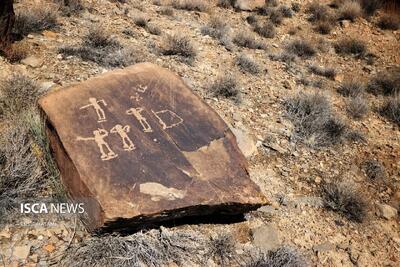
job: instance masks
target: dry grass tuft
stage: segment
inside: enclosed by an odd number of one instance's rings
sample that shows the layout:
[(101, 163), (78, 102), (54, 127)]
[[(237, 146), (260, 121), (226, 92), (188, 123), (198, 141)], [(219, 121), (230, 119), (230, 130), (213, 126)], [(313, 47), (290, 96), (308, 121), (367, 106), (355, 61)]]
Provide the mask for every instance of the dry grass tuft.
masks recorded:
[(348, 97), (355, 97), (359, 96), (363, 94), (365, 90), (363, 84), (355, 80), (350, 80), (342, 83), (337, 90), (341, 95)]
[(201, 256), (207, 248), (208, 239), (191, 231), (182, 231), (174, 232), (162, 227), (160, 230), (154, 230), (144, 233), (140, 232), (129, 236), (118, 236), (112, 235), (100, 237), (95, 237), (85, 240), (83, 244), (72, 246), (63, 261), (66, 266), (128, 266), (132, 267), (151, 266), (167, 266), (173, 263), (180, 265), (184, 264), (191, 265), (195, 265), (202, 262)]
[(392, 97), (388, 99), (387, 99), (383, 105), (379, 110), (380, 114), (399, 126), (400, 126), (400, 98), (398, 97)]
[(354, 0), (347, 0), (347, 1), (343, 3), (340, 7), (338, 12), (339, 14), (339, 19), (342, 20), (349, 20), (353, 22), (354, 22), (356, 18), (360, 17), (362, 14), (362, 9), (359, 2)]
[(358, 223), (363, 222), (366, 217), (367, 213), (367, 203), (362, 194), (358, 191), (351, 185), (347, 183), (340, 182), (333, 182), (335, 183), (326, 184), (323, 188), (323, 195), (324, 199), (325, 207), (329, 209), (337, 212), (341, 214), (350, 220)]
[(358, 120), (362, 119), (367, 115), (369, 111), (369, 107), (368, 102), (365, 98), (360, 95), (355, 97), (351, 97), (347, 102), (347, 107), (346, 109), (348, 114), (354, 119)]
[(336, 53), (343, 55), (350, 55), (358, 57), (360, 57), (364, 56), (367, 52), (367, 48), (366, 44), (362, 41), (357, 39), (349, 38), (344, 38), (346, 39), (339, 40), (334, 46)]
[(303, 256), (295, 249), (290, 247), (284, 246), (276, 250), (267, 252), (260, 255), (245, 267), (304, 267), (309, 266), (307, 262)]
[(328, 21), (319, 21), (314, 29), (317, 32), (324, 35), (328, 34), (332, 31), (333, 25), (332, 27), (332, 22)]
[(313, 2), (307, 6), (306, 11), (310, 16), (308, 19), (312, 22), (319, 21), (325, 21), (330, 19), (330, 16), (328, 8), (324, 5), (323, 5), (316, 1)]
[(261, 24), (259, 23), (257, 23), (254, 28), (254, 31), (260, 35), (261, 36), (267, 38), (274, 38), (276, 34), (276, 30), (274, 24), (269, 22), (265, 22)]
[(76, 56), (85, 61), (91, 61), (105, 67), (115, 68), (120, 67), (126, 67), (133, 64), (145, 61), (145, 57), (143, 56), (143, 52), (134, 47), (124, 47), (107, 32), (103, 30), (100, 26), (95, 26), (89, 29), (89, 32), (83, 39), (81, 44), (77, 46), (72, 46), (60, 47), (59, 52), (68, 56)]
[(363, 168), (367, 177), (372, 181), (382, 181), (386, 180), (387, 177), (385, 168), (379, 161), (371, 159), (372, 160), (366, 160), (363, 164)]
[(301, 39), (297, 39), (288, 44), (285, 49), (286, 49), (287, 52), (290, 53), (297, 55), (298, 57), (306, 59), (307, 58), (313, 57), (316, 53), (315, 47), (305, 40)]
[(179, 9), (191, 11), (195, 11), (204, 12), (208, 10), (209, 8), (209, 6), (207, 2), (206, 1), (198, 0), (175, 0), (171, 3), (174, 8)]
[(212, 96), (223, 97), (231, 99), (238, 101), (240, 93), (239, 88), (239, 84), (237, 80), (234, 75), (230, 74), (226, 74), (228, 75), (219, 75), (210, 86), (209, 91), (210, 92)]
[(162, 53), (165, 55), (177, 55), (192, 61), (194, 60), (197, 54), (197, 51), (191, 41), (187, 36), (179, 35), (180, 34), (175, 34), (173, 35), (168, 35), (165, 39), (164, 43), (164, 47), (162, 49)]
[(316, 65), (310, 65), (309, 67), (310, 71), (314, 74), (328, 78), (332, 80), (334, 80), (337, 74), (336, 70), (335, 69), (330, 67), (326, 68), (323, 68)]
[(333, 112), (330, 104), (327, 98), (321, 94), (315, 93), (317, 94), (300, 94), (294, 97), (286, 99), (284, 102), (284, 106), (286, 111), (287, 116), (293, 123), (296, 129), (293, 138), (298, 139), (314, 147), (322, 147), (340, 143), (346, 137), (347, 129), (348, 127), (339, 119), (337, 114)]
[(24, 7), (17, 11), (15, 22), (13, 29), (13, 33), (20, 36), (25, 36), (30, 33), (39, 32), (53, 28), (57, 26), (57, 22), (58, 10), (56, 5), (44, 4), (42, 5), (37, 5), (28, 7)]
[(14, 43), (3, 51), (1, 51), (1, 55), (2, 54), (8, 59), (10, 63), (17, 63), (26, 58), (28, 54), (29, 48), (28, 46), (20, 42), (19, 43), (15, 42), (17, 43)]
[(378, 73), (375, 77), (370, 80), (367, 87), (367, 91), (375, 95), (396, 95), (400, 94), (400, 69), (394, 69), (386, 72), (382, 72)]
[(244, 54), (242, 54), (236, 59), (236, 63), (240, 68), (240, 69), (246, 72), (248, 72), (252, 74), (258, 74), (261, 70), (261, 68), (259, 64), (250, 57)]
[(40, 95), (39, 89), (37, 84), (32, 79), (25, 75), (20, 73), (14, 73), (7, 79), (0, 84), (0, 115), (6, 117), (11, 118), (22, 113), (24, 111), (30, 108), (37, 103), (37, 100)]
[(397, 16), (396, 18), (394, 15), (385, 14), (387, 15), (384, 15), (379, 19), (378, 24), (379, 27), (384, 30), (392, 30), (394, 31), (399, 29), (400, 27), (400, 20)]
[(233, 42), (237, 45), (241, 47), (244, 47), (252, 49), (265, 49), (266, 47), (266, 45), (262, 42), (257, 40), (255, 36), (253, 34), (246, 32), (241, 31), (233, 38)]

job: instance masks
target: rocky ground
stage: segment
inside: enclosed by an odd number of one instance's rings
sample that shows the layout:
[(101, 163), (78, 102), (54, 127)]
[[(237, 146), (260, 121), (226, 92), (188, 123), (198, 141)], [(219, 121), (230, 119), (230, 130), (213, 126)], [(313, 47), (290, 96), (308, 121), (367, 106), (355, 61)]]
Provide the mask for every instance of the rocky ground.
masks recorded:
[[(376, 26), (382, 11), (367, 19), (361, 16), (352, 21), (344, 20), (334, 23), (331, 33), (324, 35), (314, 31), (315, 23), (309, 21), (306, 7), (312, 1), (299, 1), (300, 10), (276, 26), (276, 35), (271, 38), (264, 38), (254, 33), (255, 38), (264, 44), (264, 49), (254, 49), (238, 46), (235, 42), (221, 41), (204, 34), (204, 27), (208, 25), (211, 18), (219, 17), (227, 24), (226, 39), (239, 33), (253, 33), (253, 27), (245, 19), (252, 14), (261, 22), (268, 21), (269, 17), (255, 12), (216, 7), (214, 1), (210, 1), (211, 9), (200, 11), (189, 11), (169, 7), (166, 1), (100, 1), (82, 1), (86, 9), (69, 15), (63, 10), (54, 11), (57, 15), (55, 27), (28, 34), (16, 43), (27, 48), (27, 58), (13, 64), (0, 56), (0, 73), (2, 80), (19, 71), (35, 80), (43, 91), (73, 84), (110, 70), (114, 67), (85, 60), (78, 56), (61, 53), (59, 49), (66, 46), (78, 47), (92, 27), (102, 28), (124, 46), (135, 50), (134, 62), (149, 61), (174, 71), (228, 123), (241, 132), (238, 138), (248, 157), (251, 177), (271, 201), (270, 205), (248, 214), (243, 222), (228, 224), (185, 225), (176, 227), (172, 231), (192, 231), (211, 238), (226, 232), (235, 242), (234, 252), (239, 255), (248, 247), (259, 247), (266, 250), (273, 250), (282, 246), (293, 247), (313, 266), (398, 266), (400, 259), (400, 229), (397, 211), (400, 201), (400, 136), (399, 125), (388, 120), (377, 111), (390, 96), (367, 94), (363, 95), (371, 109), (362, 119), (354, 120), (346, 111), (349, 100), (336, 91), (343, 82), (353, 78), (365, 83), (380, 73), (400, 65), (400, 30), (382, 30)], [(5, 266), (35, 266), (62, 265), (59, 261), (68, 251), (91, 237), (74, 219), (52, 219), (53, 224), (34, 227), (28, 217), (17, 225), (8, 225), (0, 230), (1, 263)], [(285, 111), (285, 100), (303, 93), (317, 93), (325, 95), (331, 104), (335, 115), (347, 125), (348, 132), (356, 132), (363, 137), (320, 147), (314, 144), (312, 138), (298, 138), (296, 126)], [(366, 201), (366, 215), (361, 222), (350, 220), (343, 214), (326, 208), (323, 191), (324, 185), (339, 182), (354, 186), (360, 193), (355, 196)], [(179, 56), (162, 53), (167, 36), (178, 33), (188, 37), (198, 54), (190, 61)], [(334, 44), (346, 36), (362, 40), (375, 60), (369, 62), (368, 57), (343, 56), (335, 52)], [(240, 102), (211, 94), (209, 89), (214, 80), (221, 75), (235, 77), (240, 93)], [(315, 48), (315, 55), (307, 58), (300, 56), (289, 62), (273, 59), (285, 50), (291, 41), (299, 39), (308, 40)], [(386, 180), (379, 182), (369, 179), (364, 167), (367, 160), (377, 160), (384, 169)], [(243, 53), (259, 64), (260, 72), (253, 74), (243, 71), (235, 60)], [(26, 12), (46, 3), (40, 0), (16, 2), (16, 12)], [(328, 78), (311, 73), (309, 65), (335, 68), (335, 77)], [(205, 265), (245, 265), (237, 261), (219, 261), (215, 259)], [(144, 18), (153, 29), (136, 25), (139, 17)], [(290, 7), (294, 1), (280, 0), (280, 4)], [(4, 121), (1, 123), (3, 130), (10, 125)], [(318, 1), (325, 6), (331, 1)], [(338, 9), (328, 8), (334, 14)]]

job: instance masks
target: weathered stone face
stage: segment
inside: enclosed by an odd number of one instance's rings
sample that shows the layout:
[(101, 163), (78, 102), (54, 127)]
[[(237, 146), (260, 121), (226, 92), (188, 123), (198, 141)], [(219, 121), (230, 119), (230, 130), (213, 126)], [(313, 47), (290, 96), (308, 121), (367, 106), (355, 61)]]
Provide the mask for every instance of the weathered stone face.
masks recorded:
[(89, 206), (87, 222), (88, 228), (92, 230), (102, 228), (117, 229), (128, 228), (142, 223), (155, 222), (192, 215), (204, 215), (221, 210), (237, 213), (257, 208), (266, 202), (259, 189), (249, 178), (245, 159), (239, 150), (234, 137), (228, 127), (217, 114), (188, 88), (180, 78), (167, 70), (145, 62), (122, 70), (110, 72), (72, 87), (50, 93), (40, 100), (40, 105), (47, 115), (50, 142), (62, 175), (62, 179), (73, 199), (86, 199)]

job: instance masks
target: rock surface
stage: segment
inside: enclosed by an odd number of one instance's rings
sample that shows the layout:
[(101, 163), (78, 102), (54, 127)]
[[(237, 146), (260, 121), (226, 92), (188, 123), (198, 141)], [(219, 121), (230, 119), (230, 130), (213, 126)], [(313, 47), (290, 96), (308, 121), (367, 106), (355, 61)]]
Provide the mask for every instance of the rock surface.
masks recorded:
[(389, 220), (395, 217), (396, 217), (397, 213), (397, 209), (394, 208), (386, 204), (379, 204), (378, 207), (378, 215), (383, 218)]
[(235, 8), (246, 11), (250, 11), (255, 10), (264, 6), (265, 4), (265, 0), (237, 0), (235, 3)]
[(88, 214), (87, 225), (90, 230), (105, 229), (128, 230), (140, 225), (188, 216), (203, 216), (223, 210), (235, 214), (258, 208), (267, 201), (257, 185), (249, 179), (246, 160), (240, 151), (233, 135), (229, 128), (215, 112), (189, 89), (181, 79), (169, 71), (149, 63), (143, 63), (121, 70), (111, 72), (77, 85), (48, 94), (40, 100), (40, 105), (48, 117), (48, 131), (51, 145), (65, 184), (72, 198), (76, 201), (85, 203), (85, 209)]
[(252, 234), (253, 236), (253, 241), (254, 245), (266, 251), (271, 251), (276, 249), (280, 246), (281, 242), (278, 233), (278, 231), (274, 225), (268, 224), (269, 225), (264, 225), (257, 228), (253, 230)]

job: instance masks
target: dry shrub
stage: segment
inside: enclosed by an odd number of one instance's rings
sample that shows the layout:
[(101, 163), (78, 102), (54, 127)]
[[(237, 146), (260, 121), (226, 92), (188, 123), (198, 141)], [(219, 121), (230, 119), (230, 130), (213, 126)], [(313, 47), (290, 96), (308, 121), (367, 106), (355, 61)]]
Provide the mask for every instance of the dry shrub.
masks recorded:
[(11, 128), (3, 133), (1, 137), (2, 148), (2, 152), (5, 158), (5, 162), (0, 167), (0, 220), (5, 219), (7, 212), (15, 208), (15, 205), (20, 201), (37, 196), (40, 191), (44, 189), (44, 174), (41, 168), (41, 164), (33, 151), (33, 143), (31, 140), (27, 127), (20, 122), (17, 122), (17, 126)]
[(287, 52), (290, 53), (297, 55), (298, 57), (305, 58), (309, 58), (315, 55), (316, 53), (316, 51), (313, 45), (305, 40), (301, 39), (297, 39), (288, 44), (285, 49), (286, 49)]
[(347, 105), (346, 109), (348, 114), (354, 119), (358, 120), (362, 119), (366, 116), (369, 111), (369, 107), (368, 102), (364, 97), (360, 96), (355, 96), (357, 97), (352, 97), (347, 101)]
[(248, 72), (252, 74), (257, 74), (261, 71), (261, 67), (259, 65), (255, 60), (250, 57), (244, 54), (241, 54), (236, 60), (237, 65), (241, 68), (240, 69), (246, 72)]
[(265, 22), (261, 24), (259, 23), (257, 23), (253, 30), (261, 36), (267, 38), (274, 38), (276, 34), (276, 30), (274, 24), (269, 22)]
[(364, 199), (363, 194), (356, 189), (350, 184), (342, 182), (333, 182), (335, 183), (326, 184), (323, 188), (323, 195), (324, 199), (325, 207), (329, 209), (337, 212), (341, 214), (350, 220), (358, 223), (363, 222), (366, 217), (367, 213), (367, 201)]
[(335, 69), (330, 67), (326, 68), (323, 68), (316, 65), (310, 65), (309, 68), (312, 73), (321, 76), (323, 76), (332, 80), (334, 80), (337, 74)]
[(174, 11), (171, 7), (167, 6), (168, 7), (164, 7), (159, 10), (159, 12), (161, 15), (170, 16), (172, 16), (170, 17), (174, 16)]
[(328, 8), (324, 5), (323, 5), (316, 1), (315, 1), (308, 5), (308, 6), (306, 10), (307, 13), (310, 14), (309, 21), (313, 21), (312, 22), (316, 21), (320, 21), (329, 20), (330, 18), (330, 16)]
[(207, 25), (208, 26), (203, 26), (201, 29), (201, 33), (204, 35), (208, 35), (213, 38), (218, 40), (220, 43), (224, 45), (230, 50), (230, 49), (232, 45), (229, 34), (230, 34), (230, 28), (228, 24), (225, 21), (218, 17), (214, 16), (212, 16), (209, 21)]
[(7, 117), (12, 117), (19, 114), (24, 111), (28, 109), (37, 103), (37, 100), (40, 95), (38, 85), (29, 77), (23, 74), (19, 73), (14, 73), (8, 78), (0, 84), (0, 115)]
[(266, 48), (265, 44), (260, 41), (258, 41), (254, 35), (250, 33), (242, 31), (241, 31), (233, 38), (233, 42), (237, 45), (239, 46), (248, 48), (253, 49), (264, 49)]
[(165, 55), (178, 55), (184, 58), (188, 59), (192, 61), (196, 57), (197, 53), (197, 51), (191, 41), (187, 36), (179, 35), (180, 34), (175, 34), (173, 35), (168, 35), (165, 39), (164, 43), (164, 47), (162, 49), (162, 53)]
[(148, 18), (143, 15), (138, 15), (133, 18), (135, 25), (136, 25), (143, 28), (146, 27), (148, 22)]
[(254, 260), (245, 266), (247, 267), (305, 267), (309, 266), (303, 255), (293, 248), (284, 246), (272, 251), (268, 251), (270, 252), (263, 253), (254, 259)]
[(161, 28), (156, 25), (152, 24), (148, 24), (146, 28), (148, 32), (154, 35), (161, 35), (162, 33), (162, 32)]
[(112, 235), (100, 237), (93, 237), (85, 241), (81, 244), (74, 245), (70, 247), (66, 256), (63, 260), (63, 265), (72, 267), (83, 266), (124, 266), (128, 267), (155, 266), (167, 266), (173, 263), (180, 265), (187, 265), (191, 266), (200, 264), (203, 260), (199, 257), (208, 251), (208, 246), (209, 242), (206, 237), (195, 233), (191, 231), (178, 231), (174, 232), (162, 227), (160, 230), (152, 230), (145, 233), (140, 232), (129, 236), (120, 236)]
[(400, 97), (392, 97), (388, 99), (387, 99), (383, 105), (379, 110), (380, 114), (399, 126), (400, 126)]
[(235, 100), (239, 100), (239, 95), (240, 93), (239, 88), (239, 84), (237, 80), (234, 75), (230, 74), (224, 75), (220, 74), (214, 81), (211, 85), (209, 89), (209, 93), (210, 92), (212, 96), (219, 96), (232, 99)]
[(360, 17), (362, 14), (362, 10), (359, 2), (354, 0), (348, 0), (342, 4), (339, 9), (339, 19), (344, 20), (350, 20), (350, 21), (354, 22), (356, 18)]
[(383, 0), (360, 0), (360, 2), (365, 14), (369, 16), (373, 15), (378, 9), (382, 7)]
[(322, 147), (337, 144), (341, 142), (346, 137), (347, 127), (341, 120), (336, 113), (332, 111), (331, 105), (326, 97), (320, 94), (316, 93), (314, 94), (299, 94), (284, 101), (284, 106), (286, 111), (287, 117), (291, 120), (295, 127), (296, 131), (293, 137), (301, 140), (314, 147)]
[(59, 52), (68, 56), (76, 56), (85, 61), (91, 61), (103, 66), (112, 68), (121, 67), (126, 67), (133, 64), (145, 61), (145, 56), (143, 55), (143, 51), (139, 51), (139, 49), (130, 46), (124, 47), (107, 32), (103, 30), (100, 26), (92, 26), (88, 33), (83, 39), (81, 44), (77, 46), (67, 46), (59, 48)]
[(392, 69), (384, 72), (380, 72), (374, 77), (370, 80), (367, 87), (367, 91), (375, 95), (396, 95), (400, 94), (400, 69), (396, 68), (398, 69)]
[(350, 80), (343, 82), (339, 87), (337, 91), (342, 95), (348, 97), (357, 97), (363, 94), (365, 90), (364, 85), (361, 83), (355, 80)]
[(202, 0), (174, 0), (172, 4), (173, 7), (177, 9), (181, 9), (191, 11), (197, 11), (204, 12), (208, 10), (209, 8), (209, 6), (207, 2)]
[(315, 31), (321, 34), (330, 34), (330, 31), (331, 33), (333, 27), (331, 22), (329, 21), (319, 21), (314, 29), (315, 29)]
[(30, 33), (39, 32), (53, 28), (57, 25), (57, 21), (58, 11), (56, 5), (44, 4), (39, 5), (29, 6), (24, 6), (20, 9), (17, 12), (13, 29), (13, 33), (17, 35), (24, 36), (28, 35)]
[(399, 29), (400, 27), (400, 19), (394, 15), (392, 14), (385, 14), (379, 19), (378, 24), (379, 27), (384, 30), (392, 30), (394, 31)]
[(362, 41), (357, 39), (351, 38), (344, 38), (336, 43), (334, 46), (336, 53), (344, 55), (352, 55), (357, 57), (361, 57), (365, 55), (367, 51), (367, 47), (365, 43)]
[(2, 54), (8, 59), (10, 63), (15, 63), (19, 62), (23, 59), (27, 57), (29, 49), (28, 45), (25, 44), (20, 42), (16, 43), (11, 44), (11, 45), (2, 51)]
[(372, 159), (368, 160), (366, 160), (363, 164), (363, 168), (367, 177), (372, 181), (385, 181), (387, 177), (385, 168), (379, 161)]

